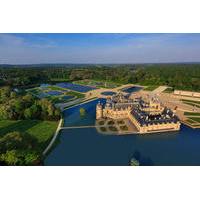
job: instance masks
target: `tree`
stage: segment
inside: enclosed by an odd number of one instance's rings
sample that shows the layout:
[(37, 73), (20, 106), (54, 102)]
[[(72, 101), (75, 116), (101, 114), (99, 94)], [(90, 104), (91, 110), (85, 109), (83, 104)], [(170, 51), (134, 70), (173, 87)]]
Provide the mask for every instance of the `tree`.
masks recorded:
[(19, 163), (19, 158), (17, 157), (16, 150), (12, 150), (10, 151), (6, 151), (6, 153), (0, 155), (0, 160), (4, 162), (8, 165), (16, 165), (17, 163), (18, 161)]
[(9, 113), (6, 105), (2, 104), (0, 104), (0, 120), (8, 119), (9, 117)]
[(10, 94), (11, 99), (12, 98), (16, 98), (17, 96), (16, 92), (13, 92), (13, 90)]
[(79, 111), (81, 116), (84, 116), (86, 114), (86, 110), (84, 108), (80, 108), (80, 110)]
[(41, 158), (40, 157), (36, 152), (32, 151), (30, 152), (25, 152), (24, 157), (24, 164), (27, 165), (32, 165), (37, 164), (37, 163)]
[(24, 110), (24, 115), (25, 119), (32, 119), (33, 114), (33, 110), (30, 108), (28, 108)]
[(130, 162), (130, 165), (133, 166), (139, 166), (140, 165), (139, 161), (134, 158), (132, 158)]

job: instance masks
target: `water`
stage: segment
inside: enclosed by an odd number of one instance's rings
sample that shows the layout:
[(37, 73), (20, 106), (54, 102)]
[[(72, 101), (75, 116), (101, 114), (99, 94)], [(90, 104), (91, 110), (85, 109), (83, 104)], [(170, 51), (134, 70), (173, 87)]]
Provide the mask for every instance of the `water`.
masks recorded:
[(64, 100), (68, 100), (73, 98), (75, 97), (70, 95), (66, 95), (61, 98)]
[[(68, 129), (61, 132), (59, 139), (59, 143), (48, 156), (45, 161), (45, 165), (92, 165), (125, 166), (129, 164), (130, 159), (134, 156), (140, 161), (141, 165), (195, 165), (200, 165), (200, 129), (192, 129), (182, 125), (180, 132), (176, 133), (166, 133), (146, 135), (133, 135), (117, 136), (103, 135), (98, 133), (95, 128)], [(65, 126), (94, 125), (95, 121), (95, 107), (98, 100), (96, 100), (85, 104), (71, 108), (65, 111)], [(82, 106), (85, 109), (87, 113), (85, 117), (80, 117), (79, 110)]]
[(116, 94), (116, 92), (108, 91), (100, 93), (103, 95), (104, 95), (108, 96)]
[(62, 88), (64, 88), (80, 92), (88, 92), (88, 91), (96, 89), (97, 88), (93, 87), (81, 85), (70, 83), (57, 83), (56, 85)]
[(121, 91), (129, 93), (136, 92), (142, 89), (143, 88), (138, 86), (134, 86), (132, 87), (126, 88)]
[(62, 95), (64, 93), (57, 91), (49, 91), (45, 93), (51, 96), (55, 96)]

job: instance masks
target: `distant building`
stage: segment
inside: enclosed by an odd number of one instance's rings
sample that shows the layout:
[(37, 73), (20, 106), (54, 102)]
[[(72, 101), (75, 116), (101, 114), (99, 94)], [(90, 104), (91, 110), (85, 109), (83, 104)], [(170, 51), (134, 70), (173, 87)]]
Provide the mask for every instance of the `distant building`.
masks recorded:
[(134, 99), (129, 99), (129, 96), (125, 96), (120, 93), (113, 96), (107, 100), (105, 105), (103, 105), (99, 102), (96, 107), (96, 119), (108, 118), (115, 119), (121, 119), (128, 118), (134, 125), (137, 129), (139, 133), (150, 133), (155, 132), (174, 131), (178, 131), (180, 128), (180, 122), (177, 116), (171, 110), (167, 108), (162, 106), (159, 100), (156, 96), (150, 97), (148, 101), (145, 101), (141, 98)]

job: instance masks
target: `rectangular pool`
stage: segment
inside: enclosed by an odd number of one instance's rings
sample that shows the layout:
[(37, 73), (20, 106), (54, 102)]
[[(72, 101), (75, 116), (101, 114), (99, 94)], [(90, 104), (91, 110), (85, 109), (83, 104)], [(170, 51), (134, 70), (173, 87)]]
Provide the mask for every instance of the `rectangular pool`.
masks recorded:
[(95, 87), (86, 86), (70, 83), (57, 83), (56, 85), (62, 88), (64, 88), (72, 90), (79, 92), (88, 92), (88, 91), (96, 89)]

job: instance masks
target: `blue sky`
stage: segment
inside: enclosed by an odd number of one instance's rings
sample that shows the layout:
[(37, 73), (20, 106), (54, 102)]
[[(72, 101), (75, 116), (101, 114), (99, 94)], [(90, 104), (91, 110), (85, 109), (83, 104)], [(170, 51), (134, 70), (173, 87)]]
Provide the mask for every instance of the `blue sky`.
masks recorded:
[(175, 62), (200, 62), (200, 34), (123, 34), (111, 34), (105, 33), (107, 34), (0, 34), (0, 64), (26, 64), (49, 63), (130, 63)]

